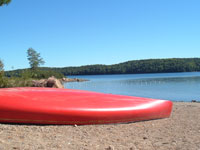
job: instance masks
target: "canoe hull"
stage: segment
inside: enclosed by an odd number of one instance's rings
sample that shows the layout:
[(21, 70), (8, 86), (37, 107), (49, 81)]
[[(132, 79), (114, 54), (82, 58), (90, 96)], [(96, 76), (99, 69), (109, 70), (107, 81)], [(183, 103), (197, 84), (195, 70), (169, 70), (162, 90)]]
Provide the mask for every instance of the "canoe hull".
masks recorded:
[(170, 116), (172, 109), (172, 102), (163, 100), (157, 100), (146, 98), (127, 96), (116, 95), (99, 93), (79, 90), (64, 89), (44, 88), (9, 88), (5, 89), (0, 89), (0, 122), (5, 123), (15, 123), (38, 124), (68, 124), (72, 125), (77, 124), (77, 125), (94, 124), (121, 123), (141, 121), (155, 119), (166, 118)]

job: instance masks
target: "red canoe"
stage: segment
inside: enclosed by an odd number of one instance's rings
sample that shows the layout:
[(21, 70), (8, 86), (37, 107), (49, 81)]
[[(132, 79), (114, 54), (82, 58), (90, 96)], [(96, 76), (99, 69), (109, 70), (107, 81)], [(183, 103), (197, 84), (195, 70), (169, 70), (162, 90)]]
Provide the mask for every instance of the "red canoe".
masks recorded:
[(20, 123), (43, 124), (78, 124), (76, 125), (93, 124), (120, 123), (141, 121), (146, 120), (164, 118), (169, 117), (172, 109), (172, 102), (163, 100), (157, 100), (146, 98), (127, 96), (116, 95), (99, 93), (79, 90), (65, 89), (43, 88), (7, 88), (5, 89), (0, 89), (0, 122), (5, 123)]

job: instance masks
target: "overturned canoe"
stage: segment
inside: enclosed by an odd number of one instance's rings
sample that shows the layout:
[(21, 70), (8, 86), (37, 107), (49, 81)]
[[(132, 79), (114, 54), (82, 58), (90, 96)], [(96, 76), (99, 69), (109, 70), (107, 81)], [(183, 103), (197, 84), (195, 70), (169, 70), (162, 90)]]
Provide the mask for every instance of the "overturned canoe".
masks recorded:
[(75, 124), (79, 125), (90, 124), (96, 124), (119, 123), (132, 122), (155, 119), (164, 118), (169, 117), (172, 109), (172, 101), (159, 100), (137, 97), (108, 94), (99, 93), (87, 91), (67, 89), (43, 88), (33, 88), (27, 87), (25, 88), (10, 88), (0, 89), (0, 122), (5, 123), (13, 123), (48, 124)]

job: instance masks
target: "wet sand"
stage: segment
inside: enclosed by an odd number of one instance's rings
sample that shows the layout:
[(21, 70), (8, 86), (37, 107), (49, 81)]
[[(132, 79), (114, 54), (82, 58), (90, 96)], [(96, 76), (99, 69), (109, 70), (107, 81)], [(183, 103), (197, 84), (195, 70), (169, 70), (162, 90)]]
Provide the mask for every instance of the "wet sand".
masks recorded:
[(200, 103), (193, 103), (175, 102), (174, 105), (172, 114), (170, 118), (155, 120), (140, 122), (124, 124), (98, 125), (72, 126), (57, 126), (25, 125), (0, 124), (0, 150), (20, 149), (27, 150), (43, 149), (54, 150), (58, 149), (69, 150), (200, 150)]

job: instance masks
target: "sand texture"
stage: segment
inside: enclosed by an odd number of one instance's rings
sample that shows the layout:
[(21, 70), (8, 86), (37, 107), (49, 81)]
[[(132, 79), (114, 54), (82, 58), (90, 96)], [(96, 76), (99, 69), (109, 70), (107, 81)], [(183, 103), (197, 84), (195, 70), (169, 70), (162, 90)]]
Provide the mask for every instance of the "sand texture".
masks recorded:
[(58, 149), (69, 150), (200, 150), (200, 103), (191, 103), (175, 102), (174, 105), (172, 114), (170, 118), (155, 120), (140, 122), (125, 124), (99, 125), (70, 126), (63, 125), (61, 126), (57, 126), (25, 125), (0, 124), (0, 150), (9, 150), (13, 149), (16, 150), (20, 149), (25, 150), (32, 150), (41, 149), (54, 150)]

